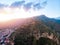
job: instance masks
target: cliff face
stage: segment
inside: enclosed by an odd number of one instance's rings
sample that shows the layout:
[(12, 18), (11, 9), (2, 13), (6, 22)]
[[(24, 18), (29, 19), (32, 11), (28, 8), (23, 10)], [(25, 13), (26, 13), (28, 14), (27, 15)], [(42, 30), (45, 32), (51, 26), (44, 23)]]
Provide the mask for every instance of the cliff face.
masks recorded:
[(25, 21), (27, 22), (23, 24), (15, 30), (15, 31), (10, 37), (13, 41), (14, 39), (14, 44), (17, 45), (59, 45), (59, 36), (54, 32), (56, 31), (54, 31), (49, 27), (44, 24), (41, 20), (31, 19), (27, 20), (30, 22)]

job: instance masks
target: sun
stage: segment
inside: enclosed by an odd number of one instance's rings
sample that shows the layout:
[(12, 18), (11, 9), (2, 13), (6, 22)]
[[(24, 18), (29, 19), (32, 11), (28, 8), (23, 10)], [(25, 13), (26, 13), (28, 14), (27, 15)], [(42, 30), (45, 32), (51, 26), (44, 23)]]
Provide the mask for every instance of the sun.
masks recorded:
[(14, 19), (23, 18), (27, 18), (31, 17), (36, 16), (39, 14), (31, 9), (29, 11), (25, 11), (22, 7), (21, 9), (17, 8), (3, 8), (5, 9), (0, 9), (0, 22), (3, 22), (8, 21)]
[(26, 18), (30, 17), (28, 13), (29, 12), (26, 12), (22, 9), (17, 8), (11, 9), (13, 8), (4, 8), (4, 9), (0, 11), (0, 22), (3, 22), (8, 21), (13, 19), (22, 18)]

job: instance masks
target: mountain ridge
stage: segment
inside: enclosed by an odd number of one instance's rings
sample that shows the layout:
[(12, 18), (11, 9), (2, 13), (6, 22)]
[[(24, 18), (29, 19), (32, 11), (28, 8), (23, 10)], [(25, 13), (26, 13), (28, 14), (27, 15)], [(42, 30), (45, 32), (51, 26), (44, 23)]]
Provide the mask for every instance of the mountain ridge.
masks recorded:
[[(45, 44), (42, 45), (46, 45), (47, 43), (48, 45), (59, 45), (59, 37), (58, 35), (57, 32), (55, 32), (55, 30), (52, 29), (51, 26), (48, 25), (46, 25), (47, 23), (48, 22), (48, 24), (52, 25), (52, 24), (50, 24), (48, 21), (47, 22), (44, 22), (44, 20), (42, 21), (39, 16), (39, 19), (37, 17), (34, 17), (27, 20), (26, 23), (25, 23), (16, 29), (15, 31), (14, 34), (12, 34), (10, 38), (16, 37), (14, 38), (16, 42), (15, 42), (15, 44), (17, 43), (19, 45), (19, 44), (22, 43), (22, 45), (25, 45), (25, 43), (28, 44), (28, 45), (31, 44), (32, 45), (31, 43), (33, 43), (34, 45), (38, 44), (39, 45), (39, 44), (42, 44), (42, 42), (40, 42), (40, 38), (44, 37), (43, 38), (48, 38), (53, 41), (52, 42), (50, 41), (49, 42), (45, 42)], [(18, 40), (21, 40), (19, 41), (20, 43), (18, 43)], [(42, 17), (45, 18), (45, 16)], [(27, 21), (29, 21), (28, 23)], [(26, 43), (25, 41), (27, 41)], [(38, 43), (39, 41), (40, 43)], [(20, 41), (23, 41), (23, 42)], [(38, 41), (38, 42), (35, 41)], [(44, 40), (43, 43), (44, 43)], [(35, 37), (33, 38), (33, 37)], [(33, 39), (31, 40), (31, 39)], [(32, 40), (34, 40), (32, 41)], [(49, 20), (50, 21), (50, 20)], [(32, 37), (31, 36), (32, 36)], [(13, 40), (13, 39), (12, 39)], [(47, 40), (46, 40), (47, 41)], [(31, 41), (31, 42), (30, 41)], [(50, 43), (49, 43), (50, 42)]]

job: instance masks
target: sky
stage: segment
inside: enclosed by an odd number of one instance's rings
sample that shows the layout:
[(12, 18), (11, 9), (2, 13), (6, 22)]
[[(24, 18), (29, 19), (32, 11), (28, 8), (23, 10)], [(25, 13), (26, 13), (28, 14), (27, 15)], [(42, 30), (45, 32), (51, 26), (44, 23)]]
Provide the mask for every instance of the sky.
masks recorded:
[[(24, 5), (24, 7), (26, 10), (28, 10), (29, 13), (30, 14), (30, 12), (31, 12), (31, 16), (32, 14), (34, 15), (36, 13), (36, 15), (41, 15), (42, 14), (46, 15), (47, 17), (56, 18), (56, 17), (60, 17), (60, 0), (23, 0), (23, 2), (22, 3), (20, 3), (23, 6)], [(19, 6), (16, 5), (19, 4), (19, 3), (16, 4), (14, 2), (19, 2), (19, 1), (22, 1), (22, 0), (0, 0), (0, 3), (5, 5), (9, 5), (9, 6), (7, 6), (7, 7), (14, 7), (15, 8), (15, 7), (20, 7), (20, 5)], [(6, 6), (0, 6), (0, 7), (6, 7)], [(23, 4), (24, 2), (25, 1), (25, 4)], [(5, 8), (3, 12), (5, 11)], [(31, 11), (31, 10), (34, 10), (34, 11)], [(11, 11), (10, 13), (14, 11)], [(32, 6), (33, 5), (33, 7)], [(35, 11), (35, 13), (34, 12)], [(14, 4), (15, 4), (15, 5)], [(6, 9), (7, 10), (7, 9)], [(29, 10), (30, 9), (30, 10)], [(21, 11), (20, 11), (21, 12)], [(15, 13), (15, 12), (14, 12)], [(25, 12), (24, 12), (25, 13)], [(28, 14), (28, 13), (27, 14)]]

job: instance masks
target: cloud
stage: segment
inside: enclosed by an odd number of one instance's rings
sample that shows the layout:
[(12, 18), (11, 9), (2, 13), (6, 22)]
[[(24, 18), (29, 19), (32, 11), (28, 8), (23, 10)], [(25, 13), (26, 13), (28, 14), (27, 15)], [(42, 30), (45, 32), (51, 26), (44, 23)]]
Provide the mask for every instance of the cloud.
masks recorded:
[(41, 7), (44, 8), (47, 4), (47, 0), (41, 3)]
[(33, 3), (31, 2), (24, 4), (24, 6), (23, 6), (25, 10), (30, 10), (28, 9), (32, 8)]
[(47, 1), (43, 1), (42, 3), (39, 2), (33, 5), (33, 7), (35, 10), (39, 10), (40, 9), (45, 8), (46, 4), (47, 6)]
[(3, 8), (8, 6), (9, 5), (5, 5), (0, 3), (0, 8)]
[(25, 9), (23, 10), (28, 10), (32, 8), (35, 10), (38, 10), (44, 8), (47, 4), (47, 0), (43, 1), (41, 0), (42, 2), (43, 3), (39, 2), (35, 3), (37, 2), (27, 2), (26, 4), (26, 1), (20, 1), (12, 3), (10, 7), (16, 8), (17, 7), (18, 8), (23, 7)]
[(12, 3), (10, 7), (14, 7), (13, 8), (17, 7), (21, 7), (25, 2), (26, 1), (20, 1)]
[[(42, 13), (42, 9), (41, 11), (38, 9), (41, 9), (46, 6), (47, 1), (43, 1), (42, 3), (38, 2), (37, 3), (35, 2), (29, 2), (23, 1), (19, 1), (17, 2), (12, 3), (9, 7), (8, 5), (6, 8), (5, 6), (4, 4), (0, 4), (0, 7), (5, 7), (4, 8), (0, 10), (0, 16), (1, 20), (0, 18), (1, 21), (3, 19), (3, 20), (8, 19), (12, 19), (15, 18), (13, 19), (18, 18), (23, 18), (36, 16), (41, 14)], [(4, 19), (1, 17), (5, 16), (4, 17)], [(12, 7), (13, 7), (13, 8), (12, 9)], [(27, 10), (27, 11), (26, 12), (26, 10)]]
[[(0, 2), (0, 8), (8, 7), (11, 8), (23, 8), (25, 10), (29, 11), (31, 9), (35, 10), (39, 10), (43, 8), (45, 8), (45, 7), (47, 4), (47, 0), (44, 1), (42, 0), (40, 1), (36, 2), (38, 3), (30, 1), (29, 2), (25, 1), (20, 1), (14, 2), (9, 6), (8, 4), (8, 6), (4, 4), (1, 4)], [(42, 1), (42, 3), (40, 2)]]
[(41, 3), (36, 3), (38, 4), (34, 4), (33, 7), (35, 9), (41, 9), (42, 8), (40, 4)]

